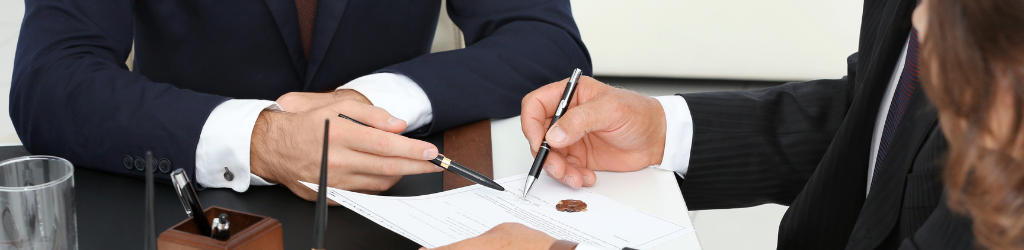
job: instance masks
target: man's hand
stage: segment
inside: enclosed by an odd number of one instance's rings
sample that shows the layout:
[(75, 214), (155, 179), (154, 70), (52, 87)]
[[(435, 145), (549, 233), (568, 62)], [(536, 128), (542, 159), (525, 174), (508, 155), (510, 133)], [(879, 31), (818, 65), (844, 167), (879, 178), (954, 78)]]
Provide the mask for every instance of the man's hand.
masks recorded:
[(666, 126), (666, 120), (663, 109), (656, 99), (625, 90), (614, 88), (584, 75), (579, 80), (577, 91), (566, 112), (550, 129), (548, 127), (558, 105), (567, 80), (551, 83), (530, 93), (523, 99), (521, 120), (523, 132), (530, 143), (531, 149), (535, 156), (545, 136), (549, 145), (553, 149), (546, 159), (544, 168), (548, 174), (561, 182), (574, 188), (593, 185), (597, 179), (594, 170), (619, 171), (636, 171), (647, 166), (660, 164), (664, 153)]
[(291, 92), (281, 96), (276, 101), (284, 111), (293, 113), (302, 112), (330, 105), (343, 101), (354, 101), (369, 105), (373, 105), (366, 97), (357, 91), (350, 89), (343, 89), (325, 93), (307, 92)]
[[(442, 170), (426, 161), (438, 156), (438, 149), (432, 144), (395, 134), (406, 129), (406, 122), (393, 117), (381, 108), (355, 101), (330, 102), (324, 106), (297, 113), (264, 111), (260, 115), (253, 130), (251, 144), (251, 172), (269, 181), (283, 184), (300, 197), (309, 200), (316, 200), (315, 192), (300, 184), (299, 180), (314, 183), (318, 181), (322, 149), (324, 119), (331, 119), (330, 125), (328, 166), (329, 170), (328, 185), (335, 188), (370, 193), (383, 191), (389, 188), (405, 175), (437, 172)], [(375, 128), (365, 127), (337, 116), (342, 113)]]
[[(492, 249), (496, 250), (505, 249), (531, 249), (544, 250), (548, 249), (555, 243), (556, 239), (544, 233), (521, 224), (515, 223), (503, 223), (480, 235), (475, 237), (451, 244), (451, 245), (435, 248), (435, 250)], [(424, 250), (427, 248), (420, 248), (420, 250)]]

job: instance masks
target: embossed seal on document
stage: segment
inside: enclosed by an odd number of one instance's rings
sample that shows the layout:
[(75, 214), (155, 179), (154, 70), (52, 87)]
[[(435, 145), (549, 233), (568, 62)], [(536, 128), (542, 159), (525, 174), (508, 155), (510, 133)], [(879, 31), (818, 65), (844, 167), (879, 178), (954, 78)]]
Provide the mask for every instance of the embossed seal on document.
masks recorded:
[(556, 210), (564, 212), (571, 212), (569, 213), (578, 212), (583, 212), (587, 211), (587, 204), (580, 200), (566, 199), (568, 200), (563, 200), (559, 201), (557, 205), (555, 206)]

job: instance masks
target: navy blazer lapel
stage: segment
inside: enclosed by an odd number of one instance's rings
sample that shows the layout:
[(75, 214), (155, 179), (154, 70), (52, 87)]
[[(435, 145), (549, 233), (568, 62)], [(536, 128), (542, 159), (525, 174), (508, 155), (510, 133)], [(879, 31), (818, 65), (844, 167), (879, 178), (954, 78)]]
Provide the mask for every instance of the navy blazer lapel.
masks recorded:
[(899, 124), (893, 136), (893, 143), (885, 160), (881, 163), (879, 175), (872, 185), (862, 208), (861, 213), (854, 228), (854, 235), (861, 234), (865, 236), (860, 238), (852, 237), (847, 249), (872, 249), (877, 247), (890, 233), (899, 217), (901, 209), (907, 175), (922, 146), (928, 137), (937, 126), (937, 115), (927, 99), (925, 94), (919, 87), (912, 95), (903, 121)]
[(306, 63), (303, 52), (301, 42), (301, 37), (299, 30), (297, 11), (294, 0), (265, 0), (265, 1), (277, 24), (288, 51), (290, 55), (297, 73), (302, 77), (306, 70)]
[(304, 85), (305, 90), (309, 91), (312, 90), (310, 84), (316, 73), (333, 38), (339, 24), (348, 1), (346, 0), (326, 0), (324, 1), (319, 1), (312, 39), (308, 66), (306, 70)]

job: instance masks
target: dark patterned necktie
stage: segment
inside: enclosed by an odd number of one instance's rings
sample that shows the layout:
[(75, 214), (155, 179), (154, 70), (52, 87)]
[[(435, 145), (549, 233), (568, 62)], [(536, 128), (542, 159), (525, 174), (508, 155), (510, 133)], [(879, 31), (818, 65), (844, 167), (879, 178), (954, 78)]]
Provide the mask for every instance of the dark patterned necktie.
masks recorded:
[(878, 176), (884, 159), (890, 145), (893, 135), (903, 116), (911, 96), (918, 84), (919, 77), (918, 70), (918, 51), (920, 48), (916, 29), (912, 29), (909, 42), (907, 49), (905, 63), (888, 111), (877, 153), (872, 179), (872, 184)]
[(310, 52), (311, 42), (317, 9), (317, 0), (295, 0), (297, 11), (301, 37), (305, 58), (308, 60)]

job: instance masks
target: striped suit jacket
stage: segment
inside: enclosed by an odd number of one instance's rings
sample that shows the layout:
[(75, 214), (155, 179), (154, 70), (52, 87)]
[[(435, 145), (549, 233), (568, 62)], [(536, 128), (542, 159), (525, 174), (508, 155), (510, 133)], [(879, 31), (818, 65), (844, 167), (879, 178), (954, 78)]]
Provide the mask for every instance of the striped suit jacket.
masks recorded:
[(942, 156), (947, 147), (933, 108), (922, 91), (914, 91), (902, 121), (895, 132), (890, 150), (868, 195), (867, 182), (872, 134), (882, 99), (911, 28), (910, 19), (916, 0), (866, 0), (864, 5), (858, 52), (848, 57), (848, 75), (840, 79), (790, 83), (762, 90), (727, 92), (684, 94), (694, 121), (694, 136), (689, 169), (681, 188), (690, 209), (709, 209), (747, 207), (767, 203), (776, 203), (790, 206), (781, 222), (778, 241), (778, 249), (899, 249), (970, 248), (973, 243), (969, 220), (951, 212), (946, 205), (941, 180)]

